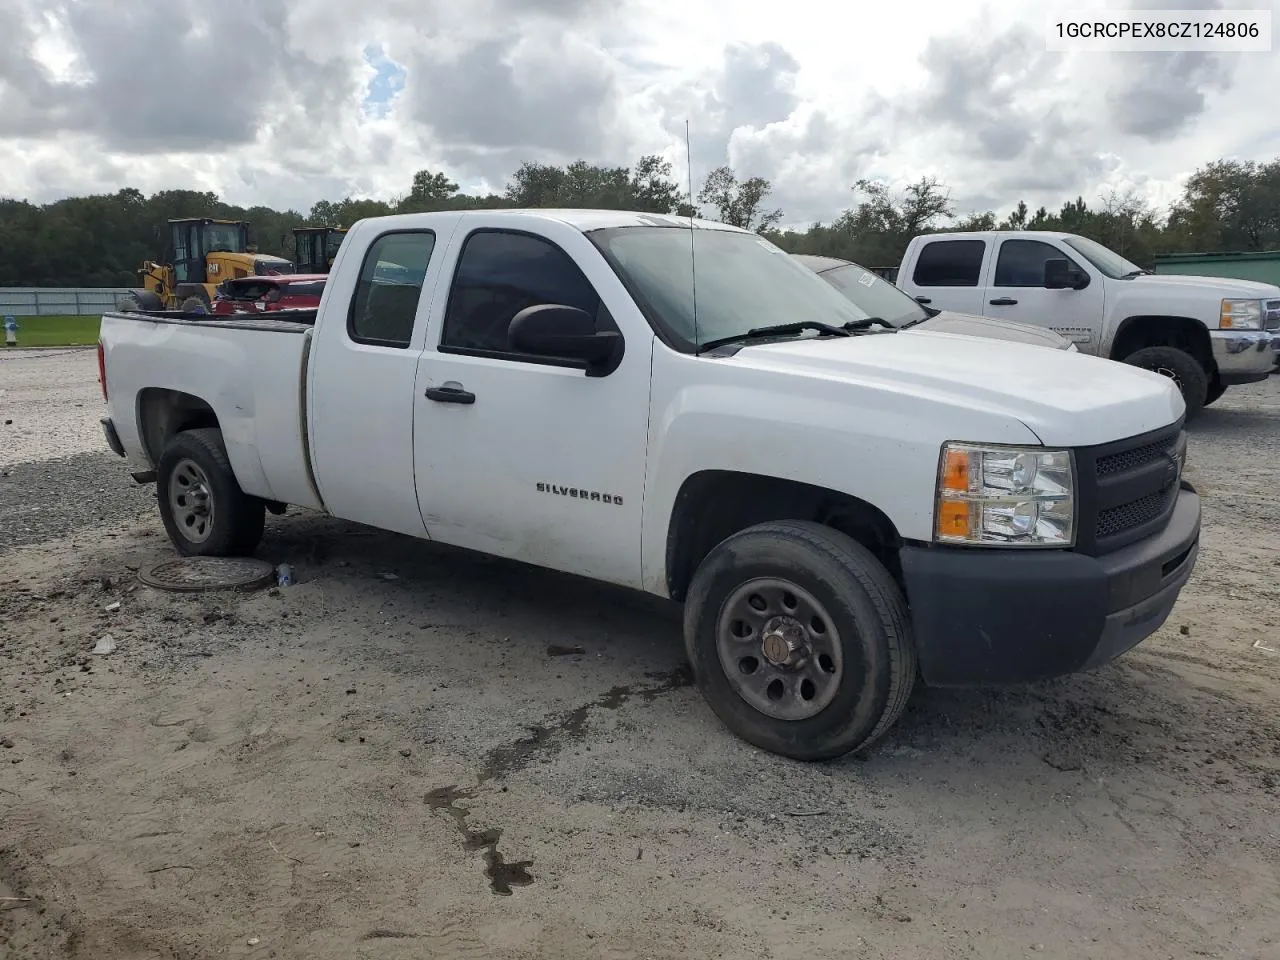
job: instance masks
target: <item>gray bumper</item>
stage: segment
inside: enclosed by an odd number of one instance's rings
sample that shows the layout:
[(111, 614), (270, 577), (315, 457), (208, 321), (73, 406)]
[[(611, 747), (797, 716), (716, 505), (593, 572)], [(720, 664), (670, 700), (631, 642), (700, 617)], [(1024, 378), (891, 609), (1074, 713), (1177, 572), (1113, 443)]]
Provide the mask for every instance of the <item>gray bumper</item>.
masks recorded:
[(1220, 382), (1226, 385), (1249, 383), (1265, 379), (1276, 366), (1275, 334), (1269, 331), (1243, 330), (1211, 330), (1209, 333)]

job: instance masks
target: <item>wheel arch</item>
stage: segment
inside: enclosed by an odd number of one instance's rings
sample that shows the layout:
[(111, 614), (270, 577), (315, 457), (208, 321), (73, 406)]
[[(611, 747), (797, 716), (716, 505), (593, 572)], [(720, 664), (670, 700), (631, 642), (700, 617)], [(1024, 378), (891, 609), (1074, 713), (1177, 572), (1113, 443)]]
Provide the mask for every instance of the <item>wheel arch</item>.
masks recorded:
[(1139, 349), (1157, 346), (1166, 346), (1181, 349), (1194, 356), (1211, 378), (1216, 375), (1217, 369), (1214, 359), (1208, 330), (1202, 322), (1188, 317), (1173, 315), (1134, 315), (1121, 320), (1111, 346), (1110, 359), (1122, 361), (1127, 356)]
[(843, 532), (868, 549), (882, 563), (901, 587), (903, 581), (898, 553), (903, 541), (892, 521), (882, 510), (867, 502), (846, 493), (796, 481), (753, 473), (722, 470), (704, 470), (687, 477), (678, 491), (668, 523), (666, 547), (666, 588), (671, 599), (684, 600), (697, 567), (714, 547), (737, 532), (760, 523), (783, 520), (813, 521)]
[(222, 428), (217, 415), (210, 403), (195, 395), (167, 388), (145, 388), (139, 392), (137, 400), (137, 415), (139, 436), (148, 460), (153, 466), (157, 466), (164, 449), (174, 435), (182, 431), (205, 427)]

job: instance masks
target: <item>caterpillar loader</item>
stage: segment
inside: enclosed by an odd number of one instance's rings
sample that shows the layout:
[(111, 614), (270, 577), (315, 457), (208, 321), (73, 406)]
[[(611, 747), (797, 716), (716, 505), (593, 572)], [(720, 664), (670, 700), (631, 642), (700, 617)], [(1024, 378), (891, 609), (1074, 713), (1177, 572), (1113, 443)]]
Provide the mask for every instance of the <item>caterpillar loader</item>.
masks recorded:
[(119, 309), (149, 312), (162, 311), (211, 312), (211, 303), (219, 284), (226, 280), (253, 275), (291, 274), (295, 272), (294, 264), (284, 258), (258, 253), (249, 243), (248, 222), (205, 218), (186, 218), (168, 220), (169, 236), (165, 254), (161, 261), (145, 261), (139, 271), (143, 287), (122, 299)]
[(341, 227), (313, 226), (295, 227), (293, 232), (297, 270), (303, 274), (328, 274), (341, 243), (347, 232), (347, 228)]

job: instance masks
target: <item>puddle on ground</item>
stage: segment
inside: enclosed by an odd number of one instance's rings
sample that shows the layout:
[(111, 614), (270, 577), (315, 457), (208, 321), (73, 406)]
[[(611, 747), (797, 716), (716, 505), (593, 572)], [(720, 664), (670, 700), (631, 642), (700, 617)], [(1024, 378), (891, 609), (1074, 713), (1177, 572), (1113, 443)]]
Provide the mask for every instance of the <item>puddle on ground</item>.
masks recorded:
[[(477, 786), (525, 768), (539, 755), (557, 753), (568, 743), (581, 739), (586, 735), (589, 716), (596, 709), (614, 710), (636, 697), (647, 702), (670, 691), (691, 685), (692, 677), (685, 667), (670, 672), (646, 674), (650, 683), (616, 686), (589, 703), (530, 728), (530, 736), (491, 750), (480, 773)], [(453, 785), (432, 790), (426, 794), (425, 801), (431, 809), (449, 813), (462, 837), (465, 850), (483, 852), (491, 888), (496, 894), (510, 896), (514, 887), (531, 885), (535, 880), (529, 871), (533, 861), (506, 862), (497, 848), (502, 832), (500, 828), (474, 829), (470, 826), (470, 810), (459, 801), (474, 799), (476, 794)]]
[(488, 753), (486, 762), (479, 775), (479, 784), (491, 781), (525, 768), (540, 754), (557, 754), (566, 744), (584, 738), (590, 713), (597, 709), (615, 710), (633, 698), (649, 701), (664, 693), (691, 685), (692, 677), (687, 668), (680, 668), (670, 672), (646, 674), (653, 682), (646, 685), (639, 684), (615, 686), (597, 699), (531, 728), (529, 737), (494, 748)]
[(498, 895), (511, 896), (513, 887), (532, 885), (533, 877), (529, 871), (533, 861), (506, 862), (497, 848), (502, 831), (498, 827), (475, 831), (469, 826), (470, 810), (460, 805), (459, 801), (474, 798), (474, 794), (454, 786), (449, 786), (433, 790), (426, 794), (425, 800), (430, 808), (448, 813), (454, 821), (463, 839), (464, 849), (471, 851), (483, 851), (486, 864), (486, 874), (490, 880), (491, 889)]

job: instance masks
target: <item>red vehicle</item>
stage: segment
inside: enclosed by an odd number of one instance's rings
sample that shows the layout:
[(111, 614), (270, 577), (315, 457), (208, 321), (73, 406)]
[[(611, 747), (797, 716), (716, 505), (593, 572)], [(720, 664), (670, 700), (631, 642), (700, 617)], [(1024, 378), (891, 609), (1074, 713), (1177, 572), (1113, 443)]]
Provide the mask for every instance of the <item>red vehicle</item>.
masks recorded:
[(222, 316), (294, 309), (316, 309), (319, 305), (327, 277), (323, 274), (281, 274), (283, 275), (250, 276), (228, 280), (219, 285), (212, 306), (212, 314)]

